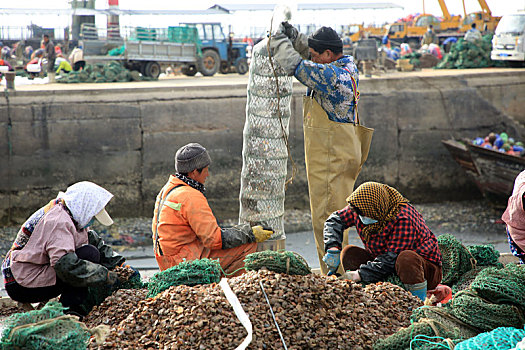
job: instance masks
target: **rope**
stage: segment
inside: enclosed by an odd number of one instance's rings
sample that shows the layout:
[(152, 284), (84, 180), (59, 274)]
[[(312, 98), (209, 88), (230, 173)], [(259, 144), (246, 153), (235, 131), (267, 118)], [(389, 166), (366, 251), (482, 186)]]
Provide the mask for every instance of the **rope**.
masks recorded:
[(260, 287), (269, 306), (270, 310), (272, 316), (277, 329), (280, 337), (283, 344), (284, 349), (287, 350), (287, 347), (284, 339), (274, 313), (269, 300), (265, 291), (261, 280), (259, 280)]
[[(437, 346), (440, 348), (451, 350), (454, 349), (455, 344), (450, 340), (450, 339), (437, 336), (428, 336), (421, 334), (420, 335), (416, 335), (410, 342), (410, 350), (414, 349), (413, 348), (413, 343), (417, 342), (421, 342)], [(440, 342), (434, 342), (435, 338), (437, 340), (446, 341), (447, 345), (443, 344)]]
[(292, 183), (295, 176), (297, 172), (297, 167), (291, 153), (288, 137), (282, 120), (280, 109), (280, 102), (281, 98), (280, 93), (279, 82), (276, 70), (273, 61), (273, 57), (270, 48), (270, 43), (272, 36), (272, 29), (274, 14), (272, 14), (267, 44), (267, 49), (269, 60), (275, 80), (276, 84), (277, 102), (277, 111), (282, 132), (284, 141), (287, 148), (288, 157), (292, 165), (292, 174), (290, 178), (286, 180), (285, 185), (285, 192), (289, 183)]

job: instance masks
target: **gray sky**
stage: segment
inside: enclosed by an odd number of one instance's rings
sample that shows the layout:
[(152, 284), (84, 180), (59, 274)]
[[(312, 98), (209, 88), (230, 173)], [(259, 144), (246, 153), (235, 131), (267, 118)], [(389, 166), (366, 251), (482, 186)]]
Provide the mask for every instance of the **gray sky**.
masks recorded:
[[(305, 0), (268, 1), (234, 0), (217, 1), (209, 0), (176, 1), (156, 0), (120, 0), (119, 4), (121, 9), (150, 10), (164, 10), (205, 9), (216, 3), (223, 4), (251, 4), (261, 3), (272, 4), (276, 3), (288, 5), (292, 10), (292, 23), (314, 24), (315, 26), (363, 23), (368, 24), (381, 24), (387, 22), (391, 23), (400, 18), (410, 14), (423, 13), (423, 3), (425, 7), (425, 12), (438, 16), (442, 15), (438, 0), (372, 0), (350, 1), (358, 3), (373, 2), (390, 2), (400, 5), (404, 9), (386, 10), (364, 10), (354, 11), (350, 10), (327, 12), (294, 11), (297, 3), (317, 3), (321, 1)], [(267, 28), (272, 14), (268, 11), (255, 14), (251, 13), (229, 15), (187, 16), (121, 16), (120, 22), (122, 26), (166, 27), (176, 25), (181, 22), (202, 22), (215, 21), (222, 22), (224, 26), (233, 25), (235, 32), (244, 35), (249, 31), (262, 32)], [(0, 26), (25, 26), (31, 23), (48, 28), (62, 28), (68, 26), (71, 22), (70, 16), (0, 16)], [(33, 8), (69, 8), (69, 0), (56, 0), (44, 2), (40, 0), (21, 0), (10, 2), (11, 7), (5, 5), (9, 2), (0, 0), (0, 7)], [(501, 15), (525, 8), (525, 0), (486, 0), (494, 15)], [(462, 0), (445, 0), (450, 13), (463, 15), (463, 9)], [(481, 10), (478, 0), (464, 0), (467, 13)], [(97, 16), (97, 26), (105, 27), (106, 21), (105, 16)], [(107, 0), (96, 0), (96, 8), (107, 8)], [(337, 0), (325, 0), (325, 2), (341, 2), (348, 3), (349, 1)]]
[[(180, 1), (150, 0), (146, 1), (140, 0), (120, 0), (119, 4), (121, 8), (132, 9), (203, 9), (217, 3), (221, 4), (236, 3), (246, 4), (255, 3), (281, 3), (289, 5), (293, 8), (293, 4), (300, 3), (318, 3), (321, 1), (307, 0), (299, 0), (277, 1), (259, 0), (255, 1), (247, 0), (234, 0), (218, 1), (206, 0)], [(407, 14), (418, 12), (423, 12), (423, 3), (425, 3), (426, 12), (438, 15), (441, 11), (437, 0), (368, 0), (354, 1), (326, 0), (326, 2), (361, 2), (391, 2), (403, 6)], [(9, 3), (9, 7), (7, 1), (2, 1), (0, 7), (6, 7), (29, 8), (69, 8), (68, 0), (56, 0), (44, 2), (40, 0), (17, 0), (19, 1)], [(520, 9), (525, 9), (525, 0), (486, 0), (493, 13), (499, 15)], [(463, 14), (462, 0), (445, 0), (450, 12), (456, 14)], [(465, 0), (465, 5), (468, 12), (478, 11), (480, 7), (477, 0)], [(103, 8), (107, 7), (107, 0), (96, 0), (96, 8)]]

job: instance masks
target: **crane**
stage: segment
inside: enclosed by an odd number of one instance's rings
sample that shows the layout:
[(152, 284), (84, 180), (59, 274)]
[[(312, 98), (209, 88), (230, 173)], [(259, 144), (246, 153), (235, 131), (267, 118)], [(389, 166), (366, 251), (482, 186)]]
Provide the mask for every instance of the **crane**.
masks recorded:
[(501, 18), (501, 16), (494, 17), (486, 1), (487, 0), (477, 0), (480, 6), (482, 11), (474, 12), (467, 14), (465, 6), (465, 0), (462, 0), (465, 17), (462, 23), (460, 30), (462, 32), (468, 31), (471, 27), (472, 23), (476, 23), (477, 29), (481, 31), (489, 31), (494, 32), (495, 29)]

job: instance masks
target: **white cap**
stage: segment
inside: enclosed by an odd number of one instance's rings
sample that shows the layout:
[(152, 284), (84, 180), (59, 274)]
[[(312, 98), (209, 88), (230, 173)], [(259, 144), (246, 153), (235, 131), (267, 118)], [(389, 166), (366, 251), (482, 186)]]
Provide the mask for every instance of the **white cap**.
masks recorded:
[(105, 209), (104, 207), (100, 212), (95, 215), (95, 218), (102, 224), (106, 226), (109, 226), (113, 224), (113, 221)]

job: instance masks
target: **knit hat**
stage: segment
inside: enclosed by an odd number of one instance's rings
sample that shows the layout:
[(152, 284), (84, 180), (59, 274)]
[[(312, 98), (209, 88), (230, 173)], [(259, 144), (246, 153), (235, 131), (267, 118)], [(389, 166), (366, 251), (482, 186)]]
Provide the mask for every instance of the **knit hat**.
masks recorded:
[(342, 52), (343, 45), (342, 41), (335, 30), (331, 29), (333, 28), (323, 26), (308, 37), (308, 46), (317, 52), (322, 53), (326, 50), (330, 50), (334, 52)]
[(175, 159), (175, 164), (176, 172), (185, 174), (197, 169), (202, 169), (211, 164), (211, 160), (207, 151), (204, 147), (197, 143), (191, 143), (182, 147), (176, 152)]

